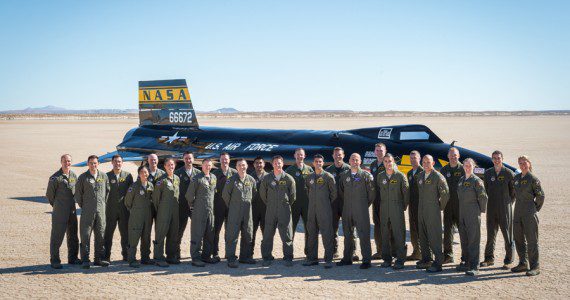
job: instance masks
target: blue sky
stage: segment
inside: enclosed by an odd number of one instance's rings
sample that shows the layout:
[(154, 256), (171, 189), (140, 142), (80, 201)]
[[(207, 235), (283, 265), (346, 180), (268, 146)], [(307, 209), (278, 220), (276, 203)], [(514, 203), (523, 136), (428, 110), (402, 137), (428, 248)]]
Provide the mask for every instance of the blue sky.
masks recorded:
[(570, 1), (107, 1), (2, 1), (0, 8), (0, 110), (54, 105), (71, 109), (100, 108), (137, 108), (137, 81), (182, 78), (187, 79), (195, 108), (201, 111), (229, 107), (250, 111), (285, 109), (417, 110), (426, 111), (471, 110), (529, 110), (570, 109)]

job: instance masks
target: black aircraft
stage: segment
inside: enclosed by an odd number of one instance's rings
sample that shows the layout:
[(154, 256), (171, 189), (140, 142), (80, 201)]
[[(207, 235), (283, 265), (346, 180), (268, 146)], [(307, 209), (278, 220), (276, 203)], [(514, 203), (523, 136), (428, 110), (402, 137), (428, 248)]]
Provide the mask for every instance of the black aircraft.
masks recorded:
[[(335, 147), (342, 147), (348, 156), (353, 153), (359, 153), (362, 157), (364, 167), (368, 166), (375, 158), (373, 150), (376, 143), (381, 142), (385, 144), (389, 153), (393, 154), (400, 170), (406, 173), (411, 167), (409, 153), (413, 150), (417, 150), (422, 154), (430, 154), (434, 157), (436, 170), (447, 164), (447, 152), (452, 145), (445, 143), (425, 125), (399, 125), (346, 130), (290, 130), (199, 127), (185, 79), (175, 80), (139, 81), (139, 110), (140, 126), (128, 131), (123, 140), (117, 147), (117, 151), (105, 154), (99, 158), (100, 162), (109, 162), (114, 154), (120, 154), (125, 161), (143, 162), (148, 154), (156, 153), (161, 161), (168, 157), (180, 158), (185, 151), (192, 151), (198, 162), (206, 158), (218, 158), (222, 152), (228, 152), (232, 158), (244, 158), (251, 162), (259, 155), (269, 162), (274, 155), (282, 155), (285, 165), (292, 165), (295, 161), (293, 155), (296, 148), (304, 148), (309, 159), (316, 154), (321, 154), (332, 163), (332, 152)], [(462, 158), (473, 158), (480, 168), (475, 169), (475, 173), (482, 174), (485, 168), (493, 167), (491, 157), (457, 146)], [(85, 161), (74, 166), (86, 166)], [(510, 166), (506, 167), (516, 170)]]

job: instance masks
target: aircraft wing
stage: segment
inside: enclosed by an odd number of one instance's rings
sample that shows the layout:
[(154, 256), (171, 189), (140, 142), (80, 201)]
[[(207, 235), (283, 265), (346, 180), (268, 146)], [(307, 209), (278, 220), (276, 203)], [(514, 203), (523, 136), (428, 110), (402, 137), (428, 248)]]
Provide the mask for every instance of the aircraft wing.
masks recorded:
[[(123, 161), (142, 161), (145, 159), (146, 155), (141, 153), (126, 151), (115, 151), (99, 156), (99, 162), (102, 163), (109, 162), (111, 161), (113, 156), (117, 154), (121, 155), (123, 157)], [(72, 166), (76, 167), (83, 167), (87, 166), (87, 161), (83, 161)]]

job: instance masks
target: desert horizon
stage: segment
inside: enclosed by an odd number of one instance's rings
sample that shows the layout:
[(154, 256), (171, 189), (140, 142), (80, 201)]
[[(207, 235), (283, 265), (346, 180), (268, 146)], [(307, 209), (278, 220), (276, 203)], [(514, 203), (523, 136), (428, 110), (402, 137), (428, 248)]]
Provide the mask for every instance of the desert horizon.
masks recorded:
[[(0, 174), (4, 180), (0, 195), (0, 211), (4, 217), (0, 235), (0, 251), (4, 254), (0, 266), (0, 282), (6, 298), (74, 298), (89, 295), (106, 298), (156, 297), (239, 298), (346, 298), (358, 295), (362, 298), (395, 297), (426, 297), (449, 298), (463, 297), (504, 298), (569, 298), (570, 266), (561, 251), (570, 246), (568, 237), (570, 204), (565, 200), (570, 191), (565, 173), (570, 166), (565, 149), (569, 147), (570, 118), (566, 116), (487, 116), (419, 117), (313, 118), (298, 117), (294, 118), (217, 118), (199, 117), (200, 126), (308, 129), (343, 129), (412, 123), (425, 124), (446, 142), (457, 140), (459, 145), (487, 155), (497, 148), (503, 151), (506, 163), (514, 164), (518, 155), (527, 154), (532, 158), (534, 172), (542, 182), (546, 195), (544, 207), (539, 214), (541, 275), (533, 278), (503, 270), (498, 266), (482, 269), (478, 277), (472, 278), (455, 271), (455, 264), (445, 265), (442, 273), (431, 275), (415, 268), (413, 262), (406, 262), (406, 268), (399, 272), (378, 267), (380, 261), (373, 261), (373, 269), (359, 270), (357, 265), (326, 270), (321, 267), (301, 267), (304, 232), (299, 228), (294, 240), (295, 265), (289, 269), (278, 262), (268, 268), (258, 265), (229, 269), (224, 262), (197, 269), (189, 265), (189, 228), (185, 233), (182, 243), (182, 263), (165, 269), (148, 265), (134, 271), (120, 260), (119, 233), (115, 232), (111, 267), (83, 270), (78, 266), (64, 266), (64, 270), (52, 270), (49, 265), (49, 245), (51, 209), (44, 196), (49, 176), (59, 168), (59, 158), (62, 153), (70, 153), (76, 162), (83, 161), (89, 154), (102, 154), (113, 151), (128, 130), (139, 125), (136, 118), (116, 119), (0, 120), (0, 138), (4, 145), (0, 150)], [(502, 238), (499, 233), (496, 243), (496, 261), (501, 261), (504, 254)], [(281, 257), (281, 241), (275, 236), (274, 256)], [(460, 246), (457, 233), (454, 246), (455, 262), (459, 261)], [(482, 249), (486, 240), (485, 217), (483, 213), (481, 245)], [(136, 164), (126, 163), (124, 169), (135, 173)], [(255, 247), (254, 259), (260, 259), (259, 238)], [(105, 172), (111, 170), (111, 164), (101, 164), (100, 169)], [(60, 250), (63, 258), (67, 250), (65, 241)], [(72, 168), (78, 174), (84, 172), (86, 168)], [(324, 254), (319, 244), (319, 257)]]

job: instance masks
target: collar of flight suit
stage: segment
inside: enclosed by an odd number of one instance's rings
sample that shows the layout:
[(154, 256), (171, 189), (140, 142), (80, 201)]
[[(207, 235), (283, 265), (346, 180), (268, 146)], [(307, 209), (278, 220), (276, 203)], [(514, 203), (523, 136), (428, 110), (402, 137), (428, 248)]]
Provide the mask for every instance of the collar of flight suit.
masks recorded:
[(102, 173), (98, 168), (97, 171), (97, 176), (93, 176), (89, 170), (86, 171), (87, 175), (88, 176), (94, 179), (100, 179), (98, 178), (102, 177)]
[(254, 179), (258, 180), (262, 177), (263, 177), (268, 174), (265, 170), (262, 170), (261, 174), (262, 175), (258, 176), (256, 171), (254, 170), (252, 174), (250, 175), (255, 178)]

